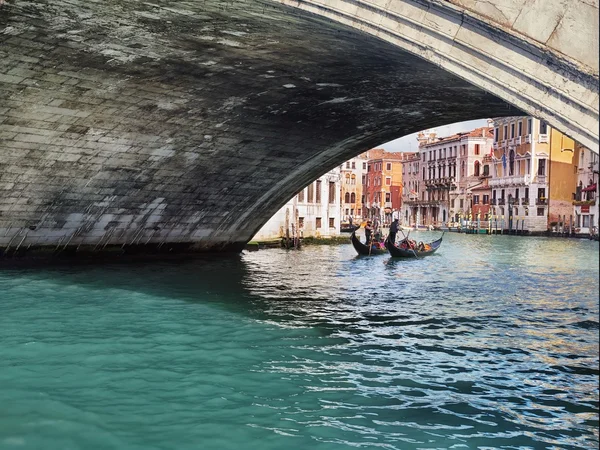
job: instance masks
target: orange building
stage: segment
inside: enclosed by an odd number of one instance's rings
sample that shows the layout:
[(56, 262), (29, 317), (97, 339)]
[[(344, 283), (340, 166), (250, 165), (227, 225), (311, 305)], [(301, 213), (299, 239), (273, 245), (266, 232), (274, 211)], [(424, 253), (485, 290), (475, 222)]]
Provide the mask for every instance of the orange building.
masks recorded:
[(403, 183), (402, 178), (402, 162), (412, 157), (412, 153), (394, 152), (387, 152), (382, 149), (373, 149), (364, 153), (367, 159), (367, 172), (363, 176), (363, 218), (376, 219), (384, 225), (389, 225), (394, 217), (398, 217), (402, 204)]

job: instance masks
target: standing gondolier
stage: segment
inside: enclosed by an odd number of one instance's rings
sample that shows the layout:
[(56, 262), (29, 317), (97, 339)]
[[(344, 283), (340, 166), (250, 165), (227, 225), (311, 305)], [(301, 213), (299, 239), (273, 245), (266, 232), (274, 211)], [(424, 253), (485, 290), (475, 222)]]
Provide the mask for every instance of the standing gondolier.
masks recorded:
[(365, 226), (365, 233), (366, 245), (371, 245), (373, 233), (372, 221), (368, 220)]
[(388, 238), (389, 242), (390, 242), (395, 245), (396, 237), (399, 228), (398, 221), (397, 217), (392, 223), (390, 226)]

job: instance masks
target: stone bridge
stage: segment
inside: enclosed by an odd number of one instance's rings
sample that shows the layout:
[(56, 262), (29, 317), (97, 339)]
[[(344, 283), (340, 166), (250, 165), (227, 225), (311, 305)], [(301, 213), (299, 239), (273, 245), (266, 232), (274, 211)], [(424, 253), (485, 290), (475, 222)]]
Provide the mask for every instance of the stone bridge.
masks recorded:
[(0, 0), (0, 252), (5, 260), (18, 256), (139, 255), (202, 251), (239, 251), (268, 218), (303, 186), (336, 165), (369, 148), (422, 129), (470, 119), (526, 113), (539, 117), (598, 152), (598, 3), (593, 0), (526, 2), (503, 0), (496, 3), (473, 0), (312, 0), (306, 1), (218, 0), (156, 1), (116, 0)]

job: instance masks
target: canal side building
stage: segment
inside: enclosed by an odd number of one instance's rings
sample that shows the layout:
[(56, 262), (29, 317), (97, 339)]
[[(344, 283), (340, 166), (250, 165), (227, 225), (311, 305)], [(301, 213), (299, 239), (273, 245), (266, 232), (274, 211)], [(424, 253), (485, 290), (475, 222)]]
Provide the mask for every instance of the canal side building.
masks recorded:
[[(480, 127), (469, 132), (459, 133), (446, 137), (437, 137), (435, 133), (419, 133), (417, 139), (419, 143), (419, 157), (406, 160), (405, 172), (410, 174), (409, 187), (404, 193), (405, 207), (401, 215), (409, 220), (408, 226), (443, 226), (473, 217), (474, 211), (473, 196), (477, 194), (478, 212), (482, 210), (478, 204), (489, 200), (483, 193), (475, 193), (471, 191), (476, 187), (486, 186), (490, 171), (488, 160), (483, 161), (490, 153), (493, 135), (491, 127)], [(414, 172), (420, 165), (420, 174)]]
[(575, 233), (585, 235), (598, 236), (599, 224), (598, 199), (598, 195), (599, 159), (598, 155), (580, 144), (576, 143), (574, 151), (574, 161), (576, 161), (577, 180), (573, 197), (574, 221)]
[(492, 178), (489, 183), (492, 189), (492, 207), (493, 219), (497, 227), (509, 231), (519, 229), (532, 233), (539, 233), (549, 231), (563, 231), (573, 226), (573, 194), (577, 180), (577, 171), (574, 165), (575, 142), (558, 131), (548, 126), (545, 122), (532, 117), (518, 117), (494, 118), (493, 167)]
[(387, 152), (382, 149), (372, 149), (364, 153), (367, 160), (367, 171), (363, 177), (363, 218), (368, 219), (376, 219), (383, 224), (390, 224), (395, 212), (397, 216), (402, 207), (402, 162), (411, 156), (402, 152)]
[(331, 237), (340, 235), (340, 204), (341, 180), (340, 167), (338, 166), (308, 185), (292, 198), (278, 211), (269, 220), (254, 236), (252, 240), (267, 240), (288, 237)]
[(366, 173), (368, 160), (364, 153), (347, 161), (340, 166), (341, 182), (341, 218), (343, 222), (348, 223), (352, 219), (353, 223), (360, 223), (363, 215), (362, 210), (363, 180), (363, 175)]

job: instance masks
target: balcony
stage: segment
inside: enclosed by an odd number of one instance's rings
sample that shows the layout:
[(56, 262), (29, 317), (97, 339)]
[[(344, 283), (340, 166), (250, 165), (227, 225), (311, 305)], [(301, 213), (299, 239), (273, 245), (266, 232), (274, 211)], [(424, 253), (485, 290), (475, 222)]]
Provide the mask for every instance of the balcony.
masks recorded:
[(508, 203), (509, 203), (510, 206), (518, 206), (519, 204), (519, 199), (517, 198), (511, 198)]
[(522, 138), (523, 137), (519, 136), (515, 138), (515, 145), (521, 145), (522, 143)]
[(504, 199), (506, 198), (499, 198), (501, 199), (497, 199), (498, 205), (501, 206), (505, 205), (506, 200)]
[(498, 142), (494, 142), (493, 145), (493, 149), (496, 150), (498, 149)]
[(536, 198), (536, 205), (547, 205), (547, 199), (544, 197), (539, 197), (541, 198)]
[(525, 136), (524, 142), (527, 143), (531, 143), (532, 141), (532, 136), (533, 135), (529, 134)]
[(542, 184), (543, 184), (547, 183), (547, 179), (546, 175), (537, 175), (536, 178), (536, 182)]
[(597, 202), (593, 199), (591, 200), (575, 200), (571, 203), (575, 206), (584, 206), (588, 205), (591, 206), (595, 204)]
[(496, 178), (492, 178), (489, 182), (489, 187), (506, 186), (516, 186), (529, 185), (531, 179), (529, 174), (521, 176), (515, 176)]
[(548, 143), (548, 134), (539, 134), (538, 138), (538, 142), (541, 143)]
[(529, 205), (529, 198), (525, 197), (524, 197), (522, 198), (521, 199), (521, 204), (525, 206)]

